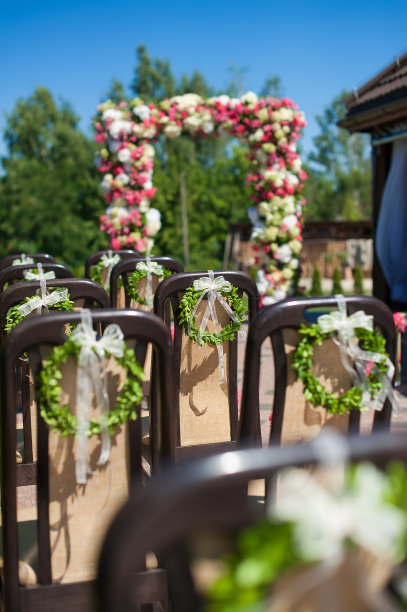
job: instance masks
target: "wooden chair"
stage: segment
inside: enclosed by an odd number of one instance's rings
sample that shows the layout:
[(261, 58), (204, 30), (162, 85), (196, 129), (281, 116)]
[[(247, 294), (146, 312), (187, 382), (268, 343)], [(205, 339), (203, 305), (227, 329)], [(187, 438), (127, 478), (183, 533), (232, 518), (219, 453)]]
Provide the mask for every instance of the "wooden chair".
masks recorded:
[(32, 253), (27, 254), (20, 253), (12, 255), (8, 255), (1, 259), (0, 260), (0, 271), (7, 267), (13, 265), (13, 261), (20, 259), (24, 255), (33, 259), (35, 263), (41, 262), (42, 263), (51, 263), (55, 262), (56, 264), (56, 259), (52, 256), (48, 254), (42, 253), (36, 253), (32, 254)]
[[(112, 270), (110, 280), (110, 289), (111, 303), (113, 307), (129, 307), (140, 308), (144, 310), (152, 310), (146, 306), (142, 306), (132, 303), (131, 299), (126, 292), (128, 285), (129, 278), (136, 269), (137, 264), (141, 262), (146, 262), (145, 258), (137, 257), (139, 258), (128, 258), (118, 263)], [(151, 261), (163, 266), (173, 274), (183, 272), (183, 266), (177, 259), (165, 256), (163, 257), (150, 257)], [(139, 292), (142, 297), (146, 297), (146, 286), (147, 282), (144, 278), (139, 281)], [(153, 274), (152, 279), (152, 293), (154, 294), (158, 285), (163, 280)], [(118, 286), (121, 279), (124, 288), (124, 304), (119, 303), (123, 298), (120, 294)]]
[[(108, 308), (110, 305), (109, 297), (104, 289), (97, 283), (88, 279), (68, 278), (58, 278), (47, 281), (47, 286), (58, 288), (67, 288), (69, 293), (70, 298), (76, 306), (80, 303), (80, 306), (84, 305), (88, 308), (95, 306), (102, 308)], [(27, 281), (22, 283), (18, 283), (11, 285), (0, 294), (0, 338), (4, 337), (4, 328), (6, 324), (6, 319), (8, 311), (14, 306), (23, 300), (28, 297), (34, 296), (40, 287), (40, 281)]]
[[(232, 449), (237, 440), (238, 420), (238, 395), (237, 370), (238, 340), (223, 343), (225, 366), (225, 381), (220, 384), (219, 359), (217, 347), (207, 344), (201, 348), (186, 335), (178, 320), (180, 301), (187, 288), (197, 279), (208, 276), (208, 272), (192, 272), (174, 275), (163, 280), (158, 286), (155, 296), (155, 313), (164, 319), (166, 304), (170, 302), (174, 318), (175, 383), (177, 400), (175, 404), (167, 408), (172, 411), (170, 418), (176, 425), (176, 438), (167, 441), (174, 448), (178, 464), (194, 456), (201, 456)], [(215, 278), (220, 275), (238, 289), (239, 296), (245, 296), (248, 301), (248, 320), (250, 324), (258, 309), (259, 300), (256, 284), (247, 274), (239, 271), (215, 271)], [(174, 431), (159, 431), (159, 418), (152, 395), (152, 404), (150, 420), (150, 436), (142, 440), (151, 446), (153, 464), (157, 461), (155, 450), (159, 437), (168, 437)], [(219, 323), (223, 327), (231, 321), (217, 299), (215, 306)], [(202, 317), (208, 301), (204, 298), (197, 309), (197, 322)], [(157, 375), (153, 363), (152, 390)]]
[[(53, 347), (66, 342), (65, 323), (76, 324), (81, 321), (81, 313), (56, 313), (28, 318), (10, 332), (1, 346), (2, 451), (1, 480), (4, 569), (2, 587), (3, 611), (25, 610), (35, 612), (74, 610), (86, 612), (93, 609), (93, 580), (96, 574), (95, 562), (103, 534), (113, 514), (135, 484), (141, 482), (140, 418), (115, 430), (109, 462), (106, 466), (96, 466), (100, 445), (99, 436), (93, 436), (89, 442), (90, 461), (93, 472), (84, 486), (75, 483), (75, 445), (73, 436), (62, 437), (49, 429), (38, 414), (38, 463), (19, 467), (15, 462), (16, 440), (16, 385), (13, 373), (16, 359), (23, 351), (28, 353), (36, 381), (42, 368), (42, 361)], [(125, 340), (134, 347), (136, 357), (145, 350), (145, 343), (153, 343), (161, 373), (158, 393), (161, 403), (167, 405), (173, 401), (173, 349), (169, 331), (159, 319), (150, 313), (103, 309), (93, 312), (94, 325), (119, 324)], [(17, 487), (24, 484), (24, 476), (30, 471), (36, 475), (37, 491), (35, 502), (38, 525), (38, 584), (27, 586), (19, 584), (19, 529), (16, 498)], [(163, 578), (162, 572), (152, 572), (135, 578), (145, 591), (148, 601), (161, 598)], [(76, 376), (76, 366), (70, 371), (68, 362), (61, 383), (66, 394), (61, 401), (67, 401), (74, 411), (70, 398), (76, 403), (76, 383), (70, 376)], [(121, 375), (113, 372), (108, 381), (108, 388), (117, 389)], [(163, 422), (163, 428), (172, 425)], [(161, 453), (166, 454), (164, 445)]]
[[(19, 380), (22, 415), (22, 427), (24, 451), (21, 458), (23, 463), (31, 463), (37, 458), (37, 439), (36, 420), (32, 419), (36, 406), (33, 387), (32, 375), (28, 358), (23, 356), (19, 359), (15, 377)], [(71, 299), (76, 307), (84, 305), (88, 308), (109, 308), (109, 297), (104, 289), (99, 284), (87, 279), (66, 278), (49, 280), (49, 286), (56, 288), (67, 288)], [(3, 339), (6, 334), (4, 330), (6, 325), (7, 315), (10, 309), (28, 297), (34, 296), (40, 287), (40, 281), (28, 281), (11, 285), (0, 294), (0, 339)]]
[[(24, 280), (24, 271), (36, 269), (36, 264), (29, 264), (27, 265), (21, 265), (9, 266), (0, 271), (0, 291), (3, 291), (6, 283), (11, 284)], [(42, 263), (43, 273), (51, 271), (55, 273), (56, 278), (72, 278), (75, 276), (70, 269), (62, 264), (52, 263)]]
[[(98, 576), (99, 612), (133, 611), (139, 592), (133, 585), (133, 574), (142, 569), (146, 551), (154, 551), (162, 567), (166, 567), (171, 605), (176, 612), (198, 612), (208, 609), (205, 605), (205, 592), (202, 588), (203, 578), (211, 579), (210, 568), (218, 569), (220, 557), (233, 548), (237, 532), (244, 527), (252, 525), (264, 518), (264, 506), (253, 504), (247, 494), (248, 483), (253, 479), (275, 477), (280, 470), (290, 467), (309, 467), (321, 461), (321, 452), (314, 442), (303, 445), (240, 450), (204, 459), (185, 466), (182, 471), (168, 471), (155, 479), (124, 506), (115, 518), (107, 534), (101, 553)], [(405, 434), (385, 434), (368, 437), (347, 437), (349, 458), (356, 462), (370, 460), (383, 468), (389, 460), (398, 459), (407, 462), (407, 438)], [(213, 562), (209, 565), (198, 564), (200, 554), (204, 556), (205, 548), (209, 549), (207, 558)]]
[[(349, 414), (336, 415), (328, 414), (324, 408), (315, 408), (305, 400), (302, 382), (296, 381), (291, 365), (291, 354), (300, 339), (297, 330), (301, 324), (309, 321), (310, 309), (317, 309), (319, 315), (326, 311), (339, 309), (335, 297), (325, 298), (291, 298), (265, 308), (256, 316), (249, 331), (245, 358), (243, 391), (239, 438), (242, 444), (251, 445), (260, 443), (260, 405), (259, 396), (261, 349), (263, 342), (270, 337), (274, 360), (274, 394), (272, 406), (272, 422), (269, 444), (289, 444), (307, 441), (317, 435), (324, 426), (336, 427), (346, 431), (359, 433), (361, 411), (353, 411)], [(350, 377), (342, 365), (338, 348), (331, 340), (327, 340), (319, 347), (315, 347), (314, 355), (315, 375), (322, 375), (328, 390), (342, 392), (351, 386)], [(360, 310), (373, 317), (375, 327), (385, 336), (387, 352), (393, 364), (395, 356), (395, 332), (392, 314), (386, 305), (373, 297), (365, 296), (345, 296), (348, 315)], [(381, 412), (375, 412), (373, 429), (390, 428), (391, 404), (387, 399)]]
[[(114, 255), (119, 255), (122, 260), (128, 258), (136, 258), (141, 257), (137, 251), (126, 249), (113, 250), (111, 249), (105, 249), (103, 250), (97, 251), (90, 254), (87, 258), (85, 264), (85, 277), (91, 279), (92, 277), (92, 267), (98, 263), (104, 255), (108, 255), (110, 251)], [(105, 273), (102, 277), (102, 281), (109, 289), (110, 280)]]

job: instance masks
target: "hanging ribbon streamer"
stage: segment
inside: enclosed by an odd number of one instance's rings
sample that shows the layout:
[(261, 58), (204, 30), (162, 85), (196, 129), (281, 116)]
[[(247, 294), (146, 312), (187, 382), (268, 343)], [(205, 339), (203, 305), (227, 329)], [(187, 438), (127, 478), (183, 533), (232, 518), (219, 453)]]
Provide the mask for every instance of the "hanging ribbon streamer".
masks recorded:
[(378, 411), (382, 410), (386, 398), (388, 398), (397, 415), (398, 409), (398, 401), (391, 383), (394, 372), (394, 365), (388, 357), (379, 353), (362, 350), (359, 346), (354, 330), (358, 328), (373, 330), (373, 317), (364, 313), (363, 311), (359, 311), (348, 317), (346, 313), (346, 303), (343, 295), (335, 295), (339, 310), (319, 317), (317, 322), (323, 333), (337, 332), (337, 339), (333, 338), (334, 342), (339, 346), (342, 364), (351, 377), (352, 384), (363, 389), (362, 401), (368, 403), (371, 399), (368, 376), (366, 370), (366, 365), (382, 364), (386, 365), (386, 372), (376, 372), (383, 387), (373, 400), (373, 408)]
[(136, 269), (140, 271), (144, 271), (147, 273), (146, 296), (146, 303), (149, 308), (153, 308), (153, 301), (152, 278), (152, 274), (159, 276), (163, 276), (164, 272), (164, 267), (156, 262), (151, 261), (151, 259), (148, 255), (145, 262), (137, 262)]
[(40, 282), (40, 290), (41, 296), (39, 295), (34, 296), (28, 301), (17, 308), (17, 310), (22, 317), (25, 317), (35, 310), (37, 310), (37, 314), (41, 314), (43, 306), (47, 312), (48, 308), (61, 301), (68, 299), (68, 289), (58, 289), (47, 295), (46, 288), (46, 280), (42, 279)]
[(106, 364), (105, 354), (106, 352), (120, 359), (124, 353), (124, 345), (123, 334), (119, 326), (115, 324), (109, 325), (100, 339), (96, 340), (96, 333), (93, 329), (91, 313), (88, 309), (83, 309), (81, 313), (81, 323), (72, 331), (72, 339), (81, 347), (78, 360), (76, 405), (77, 409), (77, 441), (76, 480), (78, 484), (87, 484), (87, 475), (92, 473), (89, 465), (88, 454), (88, 432), (94, 391), (96, 404), (101, 407), (101, 416), (100, 420), (102, 444), (98, 465), (105, 465), (109, 459), (111, 445), (107, 422), (109, 407), (109, 399), (107, 389)]
[[(192, 312), (188, 325), (188, 334), (190, 334), (192, 322), (200, 304), (204, 297), (207, 296), (208, 305), (205, 311), (199, 328), (197, 341), (200, 345), (203, 334), (206, 329), (209, 320), (212, 320), (215, 329), (215, 333), (220, 333), (221, 329), (216, 312), (215, 303), (217, 299), (230, 318), (236, 323), (240, 323), (238, 318), (220, 292), (230, 292), (232, 288), (231, 282), (225, 280), (223, 276), (214, 277), (213, 270), (208, 270), (208, 277), (202, 277), (194, 281), (193, 285), (194, 291), (202, 291), (201, 295), (198, 299)], [(219, 360), (220, 380), (221, 385), (225, 380), (224, 354), (222, 341), (217, 346)]]
[(113, 250), (108, 250), (108, 253), (103, 254), (100, 260), (103, 264), (104, 269), (107, 269), (106, 281), (103, 285), (105, 289), (108, 289), (110, 281), (110, 274), (114, 266), (121, 261), (121, 257), (117, 254), (113, 254)]
[(27, 256), (23, 253), (22, 255), (21, 253), (21, 258), (18, 258), (12, 261), (12, 265), (23, 265), (32, 264), (34, 263), (34, 259), (32, 258), (33, 257)]
[(54, 271), (50, 271), (46, 272), (43, 271), (43, 267), (41, 263), (37, 263), (38, 273), (30, 270), (24, 270), (23, 275), (26, 280), (51, 280), (56, 278), (56, 275)]

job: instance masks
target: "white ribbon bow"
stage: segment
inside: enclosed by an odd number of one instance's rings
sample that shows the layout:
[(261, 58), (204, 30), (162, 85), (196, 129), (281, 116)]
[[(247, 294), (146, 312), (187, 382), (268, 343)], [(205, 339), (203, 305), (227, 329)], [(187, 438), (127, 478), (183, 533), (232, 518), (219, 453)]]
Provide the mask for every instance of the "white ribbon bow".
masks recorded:
[[(92, 391), (94, 390), (97, 405), (101, 406), (101, 413), (100, 423), (102, 435), (102, 446), (98, 465), (104, 465), (109, 459), (111, 446), (107, 423), (107, 418), (109, 410), (109, 400), (107, 388), (105, 353), (107, 352), (117, 358), (121, 358), (124, 353), (124, 345), (123, 334), (119, 326), (115, 324), (109, 325), (100, 339), (96, 339), (96, 333), (93, 329), (90, 310), (83, 309), (81, 315), (81, 322), (73, 331), (71, 337), (81, 348), (78, 361), (77, 386), (77, 442), (76, 481), (80, 484), (86, 484), (88, 473), (92, 473), (88, 462), (88, 433), (93, 396)], [(102, 373), (99, 366), (100, 362), (102, 366)]]
[(363, 328), (373, 330), (373, 317), (370, 315), (366, 315), (364, 311), (359, 311), (348, 317), (342, 309), (342, 305), (338, 303), (340, 310), (338, 311), (334, 311), (330, 314), (322, 315), (318, 318), (318, 323), (323, 333), (329, 333), (333, 331), (337, 331), (339, 336), (345, 341), (349, 340), (350, 338), (354, 337), (354, 329), (359, 328)]
[(108, 253), (103, 254), (100, 260), (103, 264), (103, 268), (107, 269), (106, 282), (104, 283), (104, 287), (106, 290), (109, 286), (110, 274), (114, 266), (121, 261), (121, 257), (116, 253), (114, 255), (112, 250), (108, 250)]
[(25, 280), (48, 280), (55, 279), (56, 275), (54, 271), (50, 271), (46, 272), (43, 271), (43, 267), (41, 263), (37, 263), (38, 273), (30, 270), (24, 270), (23, 273)]
[[(208, 322), (211, 318), (216, 333), (220, 333), (221, 329), (216, 312), (215, 303), (217, 299), (228, 315), (234, 322), (239, 323), (239, 319), (230, 307), (225, 298), (221, 295), (220, 291), (230, 292), (232, 288), (231, 282), (225, 280), (223, 276), (214, 277), (213, 270), (208, 270), (208, 277), (202, 277), (194, 281), (193, 285), (194, 291), (202, 291), (201, 295), (198, 299), (192, 313), (188, 323), (188, 332), (190, 335), (192, 322), (194, 317), (203, 298), (207, 295), (208, 304), (203, 316), (198, 332), (197, 342), (201, 344), (202, 337)], [(223, 344), (219, 343), (217, 346), (219, 361), (220, 379), (220, 383), (225, 382), (224, 354), (223, 349)]]
[[(394, 372), (394, 366), (390, 359), (382, 354), (363, 350), (359, 346), (354, 331), (358, 327), (373, 330), (373, 317), (360, 310), (348, 317), (346, 313), (346, 305), (344, 295), (334, 295), (337, 300), (339, 310), (319, 317), (318, 323), (324, 333), (338, 331), (338, 339), (333, 338), (334, 342), (339, 346), (342, 364), (351, 377), (352, 384), (363, 389), (362, 401), (366, 403), (370, 401), (369, 382), (366, 372), (366, 366), (370, 361), (375, 364), (384, 363), (387, 368), (386, 372), (377, 372), (383, 387), (373, 400), (373, 409), (381, 411), (387, 396), (397, 414), (398, 408), (398, 402), (391, 384)], [(353, 359), (353, 367), (349, 359)]]
[(27, 256), (23, 253), (22, 255), (21, 253), (21, 258), (14, 259), (12, 262), (12, 265), (23, 265), (30, 264), (34, 263), (34, 259), (32, 257), (28, 256)]
[(344, 554), (346, 541), (350, 539), (359, 546), (368, 550), (379, 559), (383, 558), (394, 563), (399, 560), (400, 540), (405, 529), (405, 519), (402, 511), (385, 501), (387, 490), (387, 477), (371, 464), (360, 464), (356, 469), (351, 489), (330, 490), (324, 487), (308, 472), (301, 470), (292, 470), (282, 476), (277, 499), (271, 513), (279, 519), (295, 522), (294, 541), (298, 551), (305, 560), (313, 561), (340, 558)]
[(43, 306), (48, 312), (48, 308), (68, 298), (68, 289), (57, 289), (48, 295), (46, 292), (46, 280), (42, 279), (40, 282), (40, 288), (41, 296), (39, 295), (34, 296), (28, 301), (17, 308), (17, 310), (22, 317), (28, 316), (32, 311), (37, 310), (37, 314), (41, 314)]
[(146, 261), (137, 262), (136, 269), (140, 271), (146, 271), (147, 273), (146, 299), (146, 303), (149, 308), (153, 308), (153, 302), (152, 279), (152, 274), (159, 276), (163, 276), (164, 271), (163, 266), (155, 262), (151, 261), (150, 257), (146, 256)]

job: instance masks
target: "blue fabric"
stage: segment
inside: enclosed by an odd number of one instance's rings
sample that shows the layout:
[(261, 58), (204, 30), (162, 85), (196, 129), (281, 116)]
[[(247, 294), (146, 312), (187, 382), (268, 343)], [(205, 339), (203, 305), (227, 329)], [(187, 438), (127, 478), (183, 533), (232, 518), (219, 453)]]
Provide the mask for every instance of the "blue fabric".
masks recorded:
[(381, 206), (376, 233), (376, 251), (386, 279), (391, 291), (391, 300), (407, 302), (407, 139), (403, 139), (394, 142), (393, 146), (391, 167), (386, 182), (382, 198)]

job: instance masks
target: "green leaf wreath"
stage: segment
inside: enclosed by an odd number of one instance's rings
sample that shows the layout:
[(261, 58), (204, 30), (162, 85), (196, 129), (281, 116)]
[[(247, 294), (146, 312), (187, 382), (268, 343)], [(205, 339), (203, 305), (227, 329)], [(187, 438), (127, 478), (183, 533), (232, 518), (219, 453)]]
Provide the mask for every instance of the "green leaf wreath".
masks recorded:
[(200, 345), (209, 344), (216, 346), (226, 341), (232, 341), (236, 338), (236, 333), (240, 330), (248, 312), (247, 307), (242, 298), (239, 297), (237, 288), (232, 286), (231, 291), (226, 291), (222, 289), (218, 291), (227, 301), (229, 306), (239, 320), (235, 321), (231, 320), (220, 332), (214, 332), (204, 331), (200, 336), (198, 327), (195, 326), (195, 322), (197, 313), (193, 314), (194, 309), (198, 300), (202, 294), (204, 290), (196, 290), (192, 287), (187, 288), (181, 300), (179, 310), (178, 320), (180, 325), (184, 328), (185, 334)]
[(98, 262), (91, 267), (91, 271), (90, 275), (92, 280), (98, 283), (103, 286), (104, 286), (101, 276), (102, 272), (105, 268), (106, 267), (101, 259)]
[[(348, 413), (353, 409), (362, 410), (367, 409), (362, 400), (364, 389), (358, 386), (354, 386), (340, 396), (336, 396), (332, 393), (328, 392), (318, 379), (312, 375), (314, 345), (321, 345), (323, 341), (333, 336), (335, 332), (324, 333), (316, 322), (310, 326), (302, 325), (298, 331), (302, 338), (292, 356), (292, 366), (297, 378), (303, 382), (305, 398), (316, 407), (322, 407), (331, 413), (339, 414)], [(388, 356), (385, 349), (385, 338), (375, 330), (370, 330), (363, 328), (355, 328), (354, 332), (364, 350), (369, 351), (383, 355), (383, 361), (375, 364), (371, 372), (366, 373), (371, 400), (378, 394), (382, 387), (381, 374), (387, 372), (386, 360)]]
[[(132, 301), (141, 305), (146, 305), (146, 298), (141, 296), (138, 289), (138, 284), (141, 279), (147, 277), (147, 270), (135, 270), (128, 279), (128, 283), (126, 289), (126, 293)], [(170, 277), (172, 273), (170, 269), (163, 268), (162, 278)]]
[[(11, 308), (8, 312), (6, 316), (6, 324), (4, 330), (7, 333), (13, 328), (21, 322), (25, 318), (19, 313), (18, 308), (32, 299), (33, 296), (26, 298), (21, 302)], [(50, 310), (67, 311), (74, 311), (74, 302), (70, 300), (68, 295), (67, 299), (56, 303), (50, 307)], [(47, 289), (51, 292), (55, 290), (52, 286)]]
[[(39, 378), (36, 394), (40, 413), (47, 425), (64, 436), (71, 434), (75, 436), (77, 432), (77, 418), (70, 410), (68, 405), (60, 406), (61, 387), (59, 382), (62, 377), (60, 366), (70, 358), (78, 359), (81, 347), (70, 337), (64, 344), (55, 347), (49, 356), (44, 362)], [(142, 383), (144, 376), (143, 369), (137, 361), (133, 350), (125, 347), (123, 357), (115, 359), (128, 373), (122, 389), (117, 398), (115, 406), (109, 412), (107, 418), (107, 426), (110, 434), (114, 433), (115, 429), (129, 420), (135, 420), (137, 416), (136, 408), (140, 403), (143, 395), (142, 390)], [(89, 425), (88, 436), (96, 435), (101, 433), (101, 424), (95, 419), (91, 419)]]

